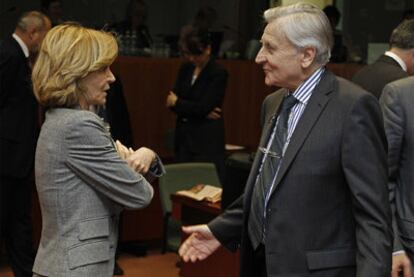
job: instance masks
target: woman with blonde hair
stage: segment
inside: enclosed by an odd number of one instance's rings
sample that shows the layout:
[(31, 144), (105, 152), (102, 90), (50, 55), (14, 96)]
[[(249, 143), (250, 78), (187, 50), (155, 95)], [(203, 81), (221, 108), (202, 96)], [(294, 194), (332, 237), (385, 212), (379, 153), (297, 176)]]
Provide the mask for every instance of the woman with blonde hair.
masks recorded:
[(86, 28), (75, 24), (62, 24), (52, 29), (44, 39), (32, 76), (35, 95), (40, 104), (47, 108), (46, 119), (42, 127), (37, 146), (35, 162), (36, 184), (42, 212), (43, 222), (41, 239), (33, 270), (35, 276), (113, 276), (114, 258), (117, 241), (118, 219), (119, 212), (124, 208), (136, 209), (144, 207), (150, 203), (154, 191), (146, 179), (162, 174), (164, 169), (156, 154), (148, 148), (141, 148), (135, 151), (126, 149), (122, 144), (113, 142), (101, 119), (88, 109), (93, 105), (103, 105), (106, 100), (106, 91), (115, 79), (109, 67), (117, 56), (117, 42), (111, 34)]

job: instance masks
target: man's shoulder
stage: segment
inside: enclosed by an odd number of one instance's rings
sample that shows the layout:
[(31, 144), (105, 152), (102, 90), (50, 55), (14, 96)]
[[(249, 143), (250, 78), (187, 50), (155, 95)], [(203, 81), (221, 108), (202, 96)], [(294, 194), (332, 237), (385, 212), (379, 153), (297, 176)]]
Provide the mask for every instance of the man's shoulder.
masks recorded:
[(17, 42), (14, 38), (10, 37), (5, 39), (0, 42), (0, 47), (2, 55), (4, 53), (10, 54), (13, 53), (19, 53), (20, 46), (19, 46)]
[(12, 38), (10, 38), (3, 40), (0, 44), (0, 58), (2, 63), (7, 61), (24, 59), (24, 54), (17, 42)]
[(400, 95), (405, 97), (409, 97), (414, 100), (414, 76), (404, 78), (388, 83), (384, 89), (384, 93), (391, 93), (390, 91), (396, 95)]
[(228, 75), (227, 71), (224, 66), (219, 63), (213, 58), (211, 58), (211, 59), (208, 63), (203, 70), (207, 70), (205, 71), (208, 72), (209, 75), (220, 76), (226, 76)]
[(341, 105), (347, 105), (352, 103), (361, 97), (366, 96), (374, 98), (371, 93), (366, 90), (360, 86), (342, 77), (337, 76), (330, 71), (326, 70), (319, 83), (315, 88), (315, 89), (312, 93), (312, 97), (316, 94), (321, 94), (325, 96), (335, 100), (334, 102)]
[(351, 98), (358, 97), (365, 95), (373, 96), (374, 97), (369, 91), (362, 87), (358, 84), (344, 78), (337, 76), (336, 75), (337, 86), (337, 90), (340, 95), (351, 97)]
[(354, 75), (353, 81), (358, 82), (363, 80), (368, 79), (368, 81), (373, 81), (373, 78), (377, 78), (381, 75), (390, 74), (396, 74), (401, 76), (406, 75), (406, 73), (397, 62), (390, 57), (386, 56), (387, 55), (382, 55), (373, 63), (365, 66)]
[(77, 125), (83, 122), (88, 121), (95, 122), (99, 122), (99, 117), (94, 113), (90, 111), (78, 109), (76, 108), (56, 108), (49, 110), (47, 113), (47, 117), (54, 120), (54, 122), (56, 122), (60, 125)]

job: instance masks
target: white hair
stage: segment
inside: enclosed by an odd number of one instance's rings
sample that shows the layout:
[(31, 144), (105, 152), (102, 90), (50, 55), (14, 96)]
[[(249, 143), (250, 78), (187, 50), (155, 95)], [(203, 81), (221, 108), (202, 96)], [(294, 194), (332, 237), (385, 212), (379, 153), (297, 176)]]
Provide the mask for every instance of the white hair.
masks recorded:
[(36, 11), (31, 11), (24, 13), (19, 19), (16, 27), (25, 32), (31, 27), (33, 27), (37, 30), (40, 31), (46, 29), (47, 23), (47, 18), (43, 13)]
[(306, 47), (314, 47), (316, 50), (315, 62), (322, 65), (328, 63), (331, 55), (331, 49), (333, 45), (333, 41), (332, 28), (328, 19), (321, 9), (311, 4), (301, 2), (293, 5), (272, 8), (265, 11), (264, 16), (265, 21), (269, 24), (278, 21), (278, 30), (281, 31), (292, 44), (299, 49)]

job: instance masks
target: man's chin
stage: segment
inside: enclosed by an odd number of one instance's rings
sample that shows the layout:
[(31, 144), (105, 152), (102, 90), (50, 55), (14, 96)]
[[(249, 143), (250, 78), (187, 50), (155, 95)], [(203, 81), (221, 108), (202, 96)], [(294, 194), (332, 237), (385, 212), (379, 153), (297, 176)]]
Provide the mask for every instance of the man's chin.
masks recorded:
[(266, 77), (265, 80), (265, 82), (266, 86), (270, 86), (268, 87), (273, 86), (273, 84), (271, 80)]

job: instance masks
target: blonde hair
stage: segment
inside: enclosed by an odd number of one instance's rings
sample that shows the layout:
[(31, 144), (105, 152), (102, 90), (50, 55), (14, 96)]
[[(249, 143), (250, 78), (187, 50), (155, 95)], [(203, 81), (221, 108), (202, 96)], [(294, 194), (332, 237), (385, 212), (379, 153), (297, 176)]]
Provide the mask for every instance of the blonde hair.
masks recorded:
[(38, 58), (33, 69), (32, 77), (34, 93), (39, 103), (46, 107), (71, 107), (79, 105), (80, 96), (85, 92), (80, 85), (80, 81), (90, 73), (101, 69), (111, 65), (117, 56), (118, 48), (116, 40), (112, 34), (83, 27), (76, 24), (63, 24), (55, 27), (48, 32), (42, 43)]

